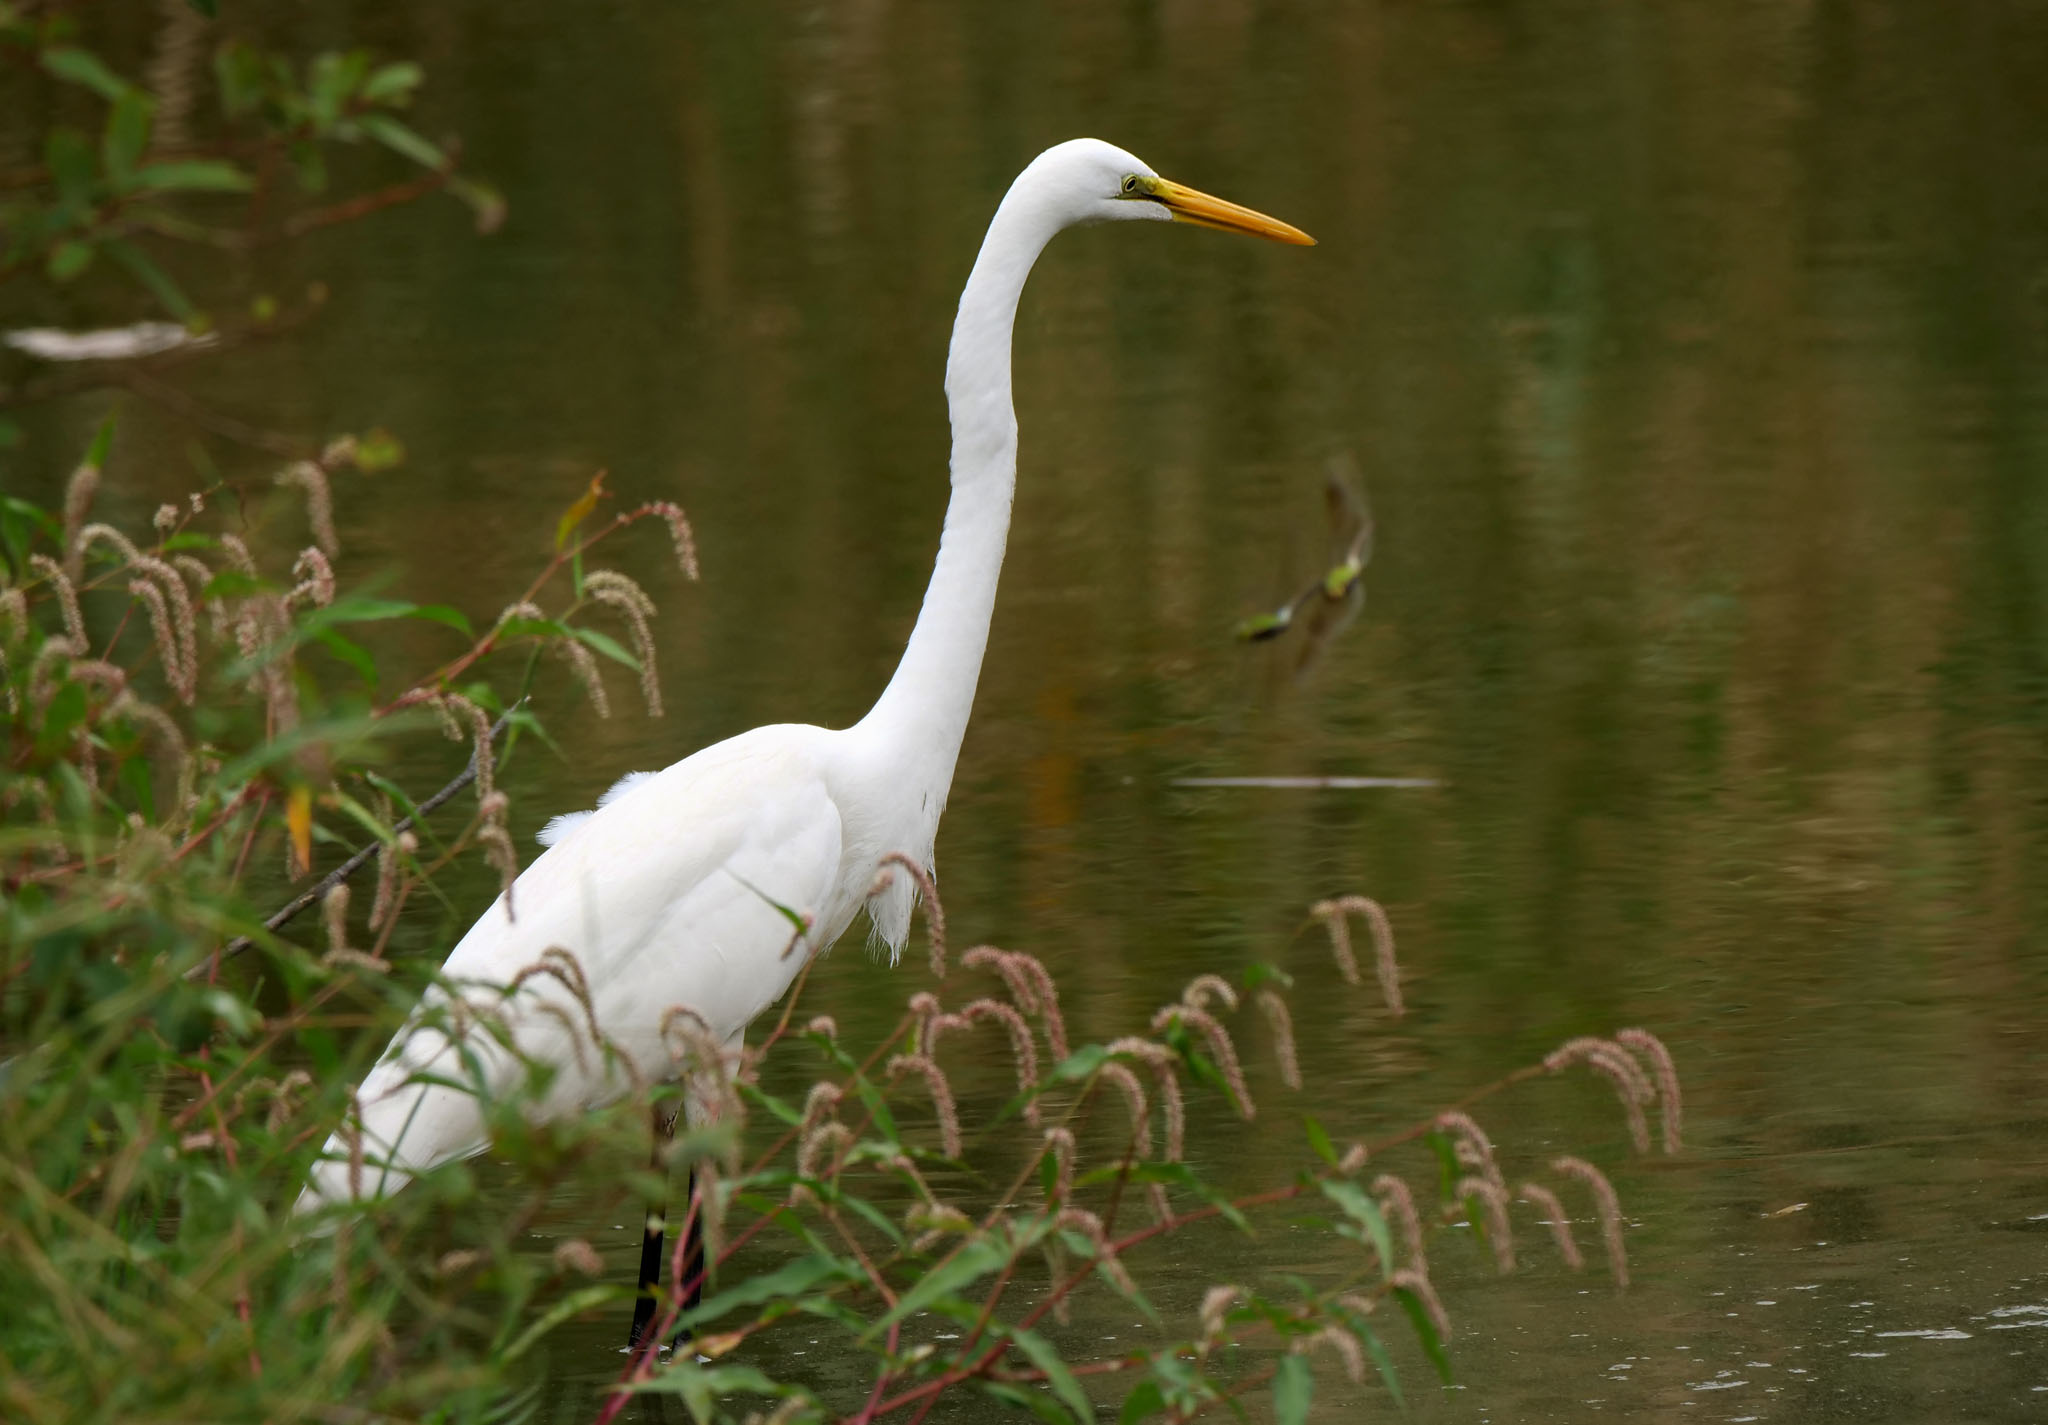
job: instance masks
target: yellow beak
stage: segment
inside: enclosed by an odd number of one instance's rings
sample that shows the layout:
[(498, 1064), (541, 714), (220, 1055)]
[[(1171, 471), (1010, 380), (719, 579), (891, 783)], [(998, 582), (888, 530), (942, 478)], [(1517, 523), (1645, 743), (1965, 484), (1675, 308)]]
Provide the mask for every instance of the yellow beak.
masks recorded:
[(1296, 245), (1315, 245), (1315, 239), (1299, 229), (1259, 212), (1163, 178), (1150, 177), (1139, 179), (1138, 193), (1165, 206), (1175, 220), (1220, 230), (1245, 234)]

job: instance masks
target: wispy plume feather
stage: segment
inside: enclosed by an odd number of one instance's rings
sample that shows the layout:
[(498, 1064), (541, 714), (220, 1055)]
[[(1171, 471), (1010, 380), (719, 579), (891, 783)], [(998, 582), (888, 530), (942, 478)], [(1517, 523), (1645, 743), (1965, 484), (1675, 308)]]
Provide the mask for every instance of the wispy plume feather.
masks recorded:
[(930, 969), (935, 978), (944, 979), (947, 968), (945, 915), (935, 882), (929, 871), (910, 856), (900, 851), (890, 851), (880, 858), (880, 865), (900, 867), (916, 885), (923, 903), (930, 955)]

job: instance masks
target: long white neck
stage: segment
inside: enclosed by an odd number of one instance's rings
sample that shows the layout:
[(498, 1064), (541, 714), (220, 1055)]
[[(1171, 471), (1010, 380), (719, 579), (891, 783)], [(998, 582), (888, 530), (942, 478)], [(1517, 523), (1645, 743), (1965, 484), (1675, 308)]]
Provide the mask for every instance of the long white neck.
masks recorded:
[(936, 565), (907, 648), (891, 682), (858, 729), (884, 740), (905, 788), (926, 795), (934, 822), (948, 789), (969, 717), (986, 645), (1009, 525), (1015, 484), (1017, 429), (1011, 394), (1012, 329), (1022, 289), (1036, 258), (1061, 224), (1022, 180), (1006, 196), (993, 219), (961, 298), (949, 350), (946, 384), (952, 433), (951, 493)]

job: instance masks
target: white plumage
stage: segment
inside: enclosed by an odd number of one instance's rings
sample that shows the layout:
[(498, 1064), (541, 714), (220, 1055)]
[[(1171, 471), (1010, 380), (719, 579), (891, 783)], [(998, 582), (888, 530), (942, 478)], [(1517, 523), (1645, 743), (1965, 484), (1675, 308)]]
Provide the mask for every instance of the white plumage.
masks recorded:
[[(351, 1131), (336, 1133), (299, 1202), (302, 1208), (395, 1190), (413, 1175), (488, 1146), (478, 1093), (501, 1096), (517, 1088), (525, 1060), (551, 1066), (551, 1082), (531, 1110), (545, 1116), (576, 1112), (617, 1096), (634, 1077), (654, 1081), (675, 1071), (662, 1026), (676, 1006), (694, 1012), (717, 1040), (736, 1046), (747, 1024), (784, 994), (808, 958), (832, 944), (865, 907), (878, 940), (900, 955), (914, 906), (914, 885), (901, 874), (870, 899), (884, 855), (900, 851), (927, 869), (979, 675), (1007, 533), (1015, 476), (1016, 426), (1010, 398), (1010, 332), (1025, 279), (1044, 244), (1061, 228), (1090, 221), (1172, 218), (1299, 243), (1310, 239), (1284, 224), (1161, 179), (1131, 154), (1087, 138), (1046, 150), (1017, 178), (996, 213), (961, 299), (945, 380), (953, 432), (952, 495), (931, 584), (901, 664), (872, 712), (839, 732), (803, 725), (764, 726), (698, 752), (659, 773), (631, 773), (604, 795), (596, 810), (555, 818), (540, 835), (547, 849), (517, 880), (487, 911), (449, 954), (444, 975), (357, 1091), (363, 1170), (351, 1169)], [(566, 950), (587, 980), (588, 1010), (562, 975), (530, 972), (552, 952)], [(456, 1026), (485, 1012), (500, 1018), (517, 1050)], [(811, 920), (797, 946), (788, 910)], [(597, 1052), (589, 1019), (620, 1057)]]

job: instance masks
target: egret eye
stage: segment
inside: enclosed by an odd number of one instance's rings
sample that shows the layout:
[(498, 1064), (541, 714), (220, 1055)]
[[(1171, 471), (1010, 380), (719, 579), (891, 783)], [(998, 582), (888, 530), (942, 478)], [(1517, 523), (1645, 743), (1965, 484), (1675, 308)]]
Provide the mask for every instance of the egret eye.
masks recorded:
[(1131, 195), (1137, 193), (1139, 186), (1139, 179), (1137, 175), (1128, 175), (1122, 180), (1121, 190), (1124, 195)]

